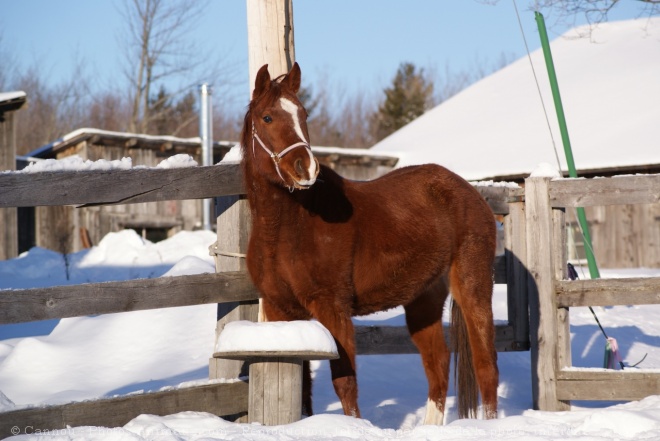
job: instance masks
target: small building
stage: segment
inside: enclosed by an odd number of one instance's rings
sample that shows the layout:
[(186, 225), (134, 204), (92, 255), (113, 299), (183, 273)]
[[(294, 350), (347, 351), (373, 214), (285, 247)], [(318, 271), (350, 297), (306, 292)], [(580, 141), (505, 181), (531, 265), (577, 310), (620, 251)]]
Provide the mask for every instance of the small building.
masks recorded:
[[(78, 251), (100, 241), (107, 233), (127, 228), (136, 229), (144, 238), (154, 241), (162, 240), (181, 230), (191, 230), (201, 227), (202, 215), (202, 200), (183, 200), (117, 205), (82, 207), (35, 207), (21, 209), (21, 228), (23, 232), (19, 246), (21, 253), (35, 245), (65, 253)], [(180, 138), (168, 136), (155, 136), (82, 128), (68, 134), (63, 137), (28, 154), (30, 161), (42, 159), (61, 159), (75, 155), (85, 160), (118, 160), (126, 157), (131, 158), (133, 166), (155, 167), (162, 161), (176, 154), (186, 153), (201, 165), (201, 138)], [(234, 144), (229, 142), (214, 142), (214, 160), (219, 160)]]

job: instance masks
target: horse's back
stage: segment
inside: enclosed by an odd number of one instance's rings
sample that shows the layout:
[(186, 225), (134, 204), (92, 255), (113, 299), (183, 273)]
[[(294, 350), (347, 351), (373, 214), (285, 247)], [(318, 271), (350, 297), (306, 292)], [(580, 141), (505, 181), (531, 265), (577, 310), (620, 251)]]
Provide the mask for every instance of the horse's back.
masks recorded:
[[(372, 181), (352, 182), (356, 194), (368, 198), (377, 199), (384, 203), (408, 205), (418, 205), (419, 209), (432, 215), (444, 217), (450, 215), (467, 218), (462, 221), (482, 223), (482, 219), (487, 219), (491, 224), (493, 214), (487, 203), (475, 188), (468, 182), (457, 174), (438, 164), (426, 164), (409, 166), (394, 170)], [(424, 214), (420, 212), (416, 214), (424, 219)]]
[[(389, 297), (388, 306), (403, 303), (435, 280), (446, 275), (455, 257), (466, 244), (475, 252), (494, 255), (494, 243), (495, 227), (493, 215), (488, 205), (472, 186), (458, 175), (439, 165), (429, 164), (398, 169), (372, 181), (346, 183), (346, 193), (354, 208), (354, 224), (358, 230), (355, 257), (355, 282), (357, 290), (357, 303), (374, 297), (377, 291), (381, 299)], [(360, 313), (369, 312), (367, 304)]]

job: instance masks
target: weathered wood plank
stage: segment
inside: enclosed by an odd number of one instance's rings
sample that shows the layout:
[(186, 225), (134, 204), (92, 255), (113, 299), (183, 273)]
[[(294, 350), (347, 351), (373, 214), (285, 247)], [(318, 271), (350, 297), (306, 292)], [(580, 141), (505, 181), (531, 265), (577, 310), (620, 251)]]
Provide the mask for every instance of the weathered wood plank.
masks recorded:
[(660, 372), (648, 372), (633, 370), (618, 371), (594, 369), (595, 370), (564, 370), (559, 372), (557, 378), (557, 394), (559, 399), (566, 400), (638, 400), (651, 395), (660, 394)]
[(169, 200), (198, 199), (244, 193), (239, 164), (219, 164), (213, 166), (172, 169), (137, 169), (125, 170), (49, 172), (28, 174), (18, 173), (0, 173), (0, 207), (17, 207), (96, 204), (120, 204)]
[(650, 278), (626, 278), (565, 281), (556, 282), (557, 302), (558, 307), (600, 306), (631, 305), (660, 304), (660, 278), (656, 277)]
[[(238, 256), (247, 252), (249, 229), (251, 225), (249, 205), (247, 199), (236, 195), (218, 198), (216, 202), (217, 218), (217, 241), (210, 249), (210, 253), (214, 256), (217, 273), (232, 271), (247, 271), (246, 259)], [(247, 302), (227, 302), (218, 304), (216, 328), (216, 341), (227, 323), (237, 320), (257, 321), (259, 306), (257, 300)], [(244, 361), (215, 358), (209, 358), (209, 378), (236, 378), (243, 375), (248, 375), (249, 364), (245, 364)]]
[(636, 175), (634, 176), (621, 176), (610, 178), (588, 179), (560, 179), (551, 181), (549, 189), (550, 203), (555, 207), (583, 207), (604, 205), (637, 204), (656, 203), (660, 202), (660, 175)]
[(252, 300), (257, 299), (258, 295), (247, 273), (237, 271), (222, 273), (111, 282), (44, 288), (0, 291), (0, 324), (15, 323), (98, 314), (102, 314), (211, 303)]
[[(240, 165), (230, 163), (211, 166), (174, 169), (144, 169), (46, 172), (29, 174), (21, 173), (0, 173), (0, 207), (18, 207), (72, 205), (95, 205), (149, 202), (167, 200), (199, 199), (240, 194), (244, 193)], [(496, 214), (508, 214), (508, 203), (522, 199), (523, 188), (475, 186)]]
[(522, 201), (524, 197), (524, 189), (512, 187), (496, 186), (474, 185), (474, 187), (488, 203), (495, 214), (500, 214), (504, 215), (509, 213), (509, 203)]
[[(356, 346), (358, 355), (414, 354), (419, 352), (410, 337), (406, 326), (361, 326), (355, 326)], [(495, 325), (495, 344), (497, 352), (506, 352), (520, 350), (514, 345), (513, 336), (513, 327), (509, 325)], [(444, 335), (448, 345), (449, 343), (449, 328), (444, 326)]]
[(565, 404), (556, 397), (557, 343), (557, 309), (554, 285), (556, 279), (554, 250), (553, 245), (554, 240), (553, 215), (548, 196), (549, 178), (527, 178), (525, 182), (525, 200), (527, 255), (527, 263), (530, 276), (528, 280), (530, 320), (530, 330), (532, 373), (532, 388), (534, 408), (542, 410), (567, 410)]
[(181, 389), (90, 401), (72, 403), (63, 405), (23, 409), (0, 414), (0, 437), (10, 437), (12, 428), (17, 427), (21, 433), (35, 434), (40, 431), (85, 426), (110, 427), (121, 427), (137, 416), (143, 414), (168, 415), (184, 411), (208, 412), (220, 416), (228, 416), (246, 412), (248, 407), (248, 384), (241, 381), (230, 383), (212, 384)]
[(496, 256), (493, 265), (493, 273), (494, 283), (501, 284), (507, 284), (507, 260), (505, 255), (499, 255), (501, 256)]
[(514, 343), (517, 350), (526, 350), (530, 348), (529, 333), (528, 283), (526, 236), (525, 213), (523, 201), (510, 204), (510, 213), (504, 217), (505, 241), (505, 256), (504, 268), (505, 272), (502, 282), (495, 276), (495, 283), (507, 283), (507, 290), (508, 320), (514, 329)]

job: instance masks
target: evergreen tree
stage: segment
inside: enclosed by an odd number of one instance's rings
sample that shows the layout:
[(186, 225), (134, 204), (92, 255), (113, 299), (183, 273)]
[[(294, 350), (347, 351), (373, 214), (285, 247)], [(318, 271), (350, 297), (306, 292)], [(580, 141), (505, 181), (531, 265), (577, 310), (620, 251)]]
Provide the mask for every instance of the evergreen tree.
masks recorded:
[(417, 69), (413, 63), (402, 63), (398, 69), (391, 86), (384, 90), (385, 98), (374, 116), (374, 122), (376, 126), (376, 137), (379, 141), (404, 126), (421, 115), (432, 106), (433, 82), (424, 74), (423, 69)]

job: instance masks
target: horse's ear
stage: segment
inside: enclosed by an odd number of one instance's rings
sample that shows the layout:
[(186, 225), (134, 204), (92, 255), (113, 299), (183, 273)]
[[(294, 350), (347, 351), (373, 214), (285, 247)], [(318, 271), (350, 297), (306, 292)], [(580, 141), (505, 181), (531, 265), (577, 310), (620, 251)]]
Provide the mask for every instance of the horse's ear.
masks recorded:
[(261, 67), (257, 73), (255, 81), (255, 87), (252, 95), (252, 99), (255, 99), (264, 93), (270, 88), (271, 80), (270, 75), (268, 71), (268, 64), (266, 64)]
[(287, 75), (287, 81), (288, 85), (295, 94), (299, 91), (301, 83), (301, 70), (297, 62), (295, 62), (290, 71)]

